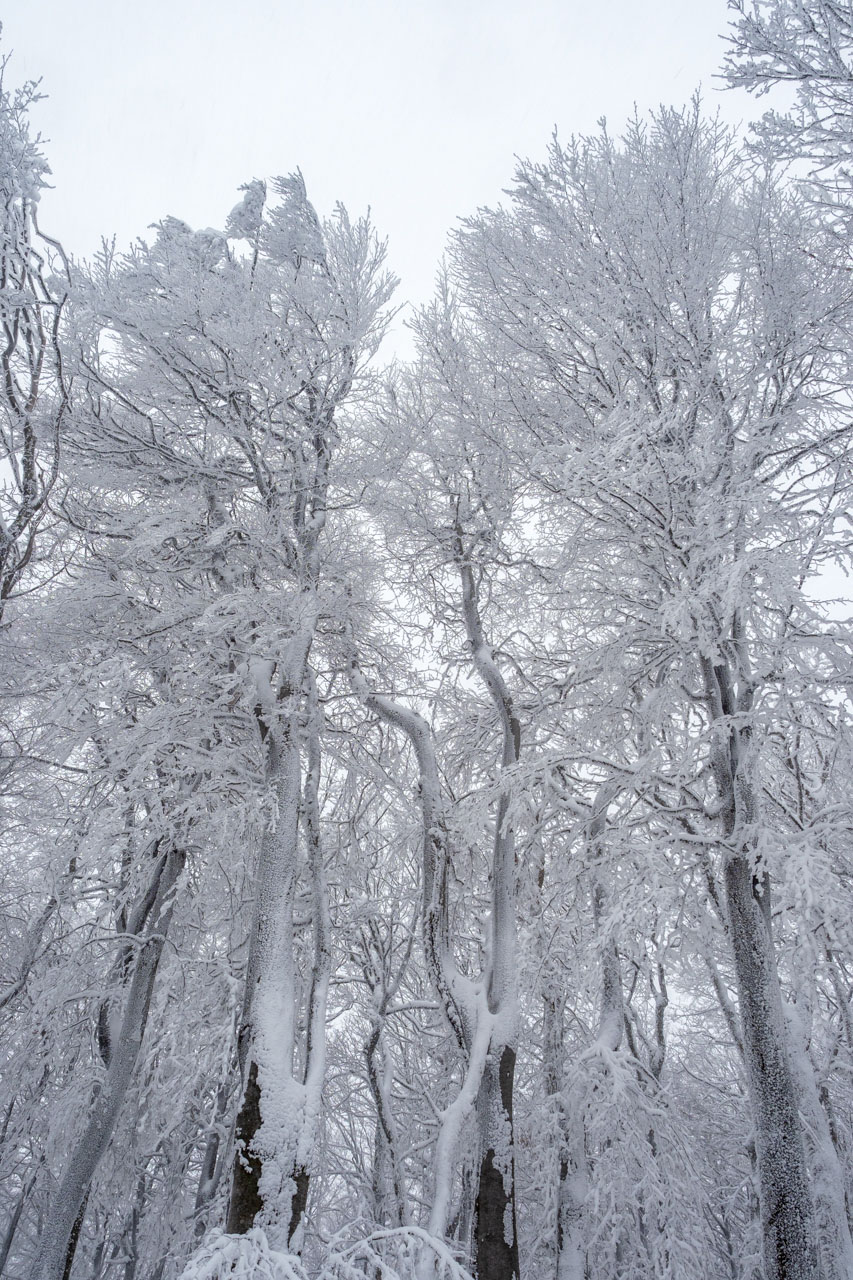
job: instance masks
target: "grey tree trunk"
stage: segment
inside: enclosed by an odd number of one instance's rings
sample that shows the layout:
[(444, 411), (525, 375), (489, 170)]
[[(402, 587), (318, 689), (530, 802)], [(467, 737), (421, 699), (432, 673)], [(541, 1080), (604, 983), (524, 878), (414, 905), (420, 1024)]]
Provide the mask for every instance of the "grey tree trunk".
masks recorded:
[(711, 762), (721, 802), (725, 847), (723, 875), (738, 997), (745, 1065), (754, 1124), (766, 1280), (821, 1280), (813, 1209), (800, 1116), (799, 1092), (793, 1073), (772, 936), (769, 872), (756, 866), (756, 844), (759, 810), (753, 778), (750, 721), (753, 688), (744, 670), (737, 683), (727, 663), (714, 666), (704, 658), (703, 673), (717, 739)]
[(729, 915), (749, 1090), (754, 1120), (766, 1280), (818, 1280), (819, 1275), (812, 1208), (796, 1089), (785, 1039), (781, 993), (770, 931), (769, 880), (759, 885), (749, 860), (741, 855), (729, 858), (723, 872)]
[(63, 1280), (70, 1270), (92, 1180), (114, 1130), (133, 1072), (146, 1027), (155, 977), (166, 939), (174, 902), (173, 891), (184, 864), (184, 853), (171, 849), (159, 859), (156, 894), (144, 935), (141, 939), (118, 1032), (112, 1039), (109, 1064), (105, 1079), (98, 1089), (87, 1124), (70, 1157), (40, 1240), (29, 1280)]
[(556, 1110), (558, 1169), (557, 1210), (554, 1246), (554, 1280), (586, 1280), (586, 1255), (582, 1231), (584, 1207), (588, 1192), (583, 1118), (569, 1114), (563, 1094), (565, 1049), (563, 1027), (563, 1006), (551, 995), (546, 995), (543, 1002), (543, 1071), (545, 1088)]
[(853, 1249), (844, 1192), (844, 1173), (834, 1141), (827, 1115), (821, 1103), (818, 1085), (807, 1045), (807, 1035), (795, 1008), (787, 1006), (786, 1017), (792, 1051), (792, 1064), (801, 1102), (806, 1151), (811, 1172), (819, 1255), (822, 1269), (822, 1280), (848, 1280), (853, 1274)]

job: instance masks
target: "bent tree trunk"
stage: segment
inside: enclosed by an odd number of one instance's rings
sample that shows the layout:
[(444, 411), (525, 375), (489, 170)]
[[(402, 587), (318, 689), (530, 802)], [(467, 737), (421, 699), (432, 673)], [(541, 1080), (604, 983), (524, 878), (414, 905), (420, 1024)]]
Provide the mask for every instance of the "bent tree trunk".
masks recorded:
[(133, 1072), (147, 1023), (154, 983), (170, 922), (174, 901), (173, 890), (184, 864), (184, 853), (172, 849), (159, 860), (156, 875), (156, 895), (139, 948), (118, 1032), (112, 1039), (109, 1064), (106, 1076), (94, 1100), (88, 1122), (73, 1150), (46, 1222), (30, 1275), (30, 1280), (61, 1280), (69, 1274), (92, 1180), (114, 1130)]
[(508, 689), (484, 635), (479, 613), (477, 583), (458, 534), (453, 548), (462, 583), (463, 618), (475, 669), (488, 690), (501, 724), (501, 788), (496, 812), (491, 874), (491, 935), (488, 962), (479, 984), (459, 973), (449, 944), (446, 872), (448, 856), (440, 779), (430, 727), (422, 717), (395, 700), (370, 691), (354, 655), (350, 658), (350, 677), (357, 696), (386, 723), (407, 733), (417, 759), (423, 835), (423, 918), (424, 948), (430, 980), (466, 1063), (460, 1090), (442, 1114), (435, 1154), (435, 1188), (429, 1222), (429, 1233), (443, 1238), (447, 1231), (456, 1149), (463, 1126), (472, 1111), (476, 1114), (480, 1153), (475, 1206), (474, 1246), (475, 1270), (479, 1280), (518, 1280), (519, 1260), (515, 1205), (513, 1098), (517, 1026), (515, 916), (515, 844), (506, 771), (519, 762), (520, 727)]

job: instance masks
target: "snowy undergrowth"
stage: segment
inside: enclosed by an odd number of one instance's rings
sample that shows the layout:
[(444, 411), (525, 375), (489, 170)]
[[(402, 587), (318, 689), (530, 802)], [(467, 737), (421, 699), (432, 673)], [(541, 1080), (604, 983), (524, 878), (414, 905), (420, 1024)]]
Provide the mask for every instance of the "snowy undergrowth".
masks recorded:
[[(448, 1247), (416, 1226), (377, 1231), (346, 1246), (331, 1246), (323, 1263), (313, 1280), (363, 1280), (371, 1271), (382, 1280), (408, 1280), (428, 1272), (436, 1280), (471, 1280), (469, 1273), (457, 1262)], [(263, 1230), (255, 1227), (245, 1235), (232, 1235), (214, 1231), (189, 1260), (180, 1276), (180, 1280), (310, 1280), (299, 1257), (271, 1247)]]
[(231, 1235), (218, 1231), (211, 1234), (206, 1241), (190, 1258), (181, 1275), (181, 1280), (242, 1280), (308, 1280), (299, 1258), (271, 1248), (263, 1231), (256, 1228), (243, 1235)]

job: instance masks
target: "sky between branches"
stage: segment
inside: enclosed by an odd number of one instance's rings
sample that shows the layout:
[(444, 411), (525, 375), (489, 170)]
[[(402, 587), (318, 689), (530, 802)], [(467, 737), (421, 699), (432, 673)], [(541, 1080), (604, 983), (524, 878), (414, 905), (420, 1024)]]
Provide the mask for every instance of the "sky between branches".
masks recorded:
[(663, 103), (681, 106), (701, 82), (707, 107), (732, 123), (759, 114), (763, 107), (744, 95), (721, 92), (717, 78), (727, 17), (725, 0), (600, 0), (361, 0), (246, 0), (239, 6), (219, 0), (146, 0), (140, 3), (85, 0), (7, 0), (2, 12), (4, 49), (13, 52), (7, 83), (41, 77), (46, 98), (32, 115), (44, 138), (56, 188), (43, 199), (43, 225), (76, 255), (92, 255), (104, 234), (125, 245), (167, 213), (198, 227), (222, 225), (242, 182), (302, 167), (310, 197), (322, 213), (340, 198), (354, 214), (371, 205), (375, 224), (390, 240), (390, 264), (402, 280), (400, 300), (426, 301), (448, 230), (457, 218), (498, 199), (512, 177), (515, 155), (543, 156), (555, 124), (562, 137), (592, 130), (602, 115), (617, 134), (636, 103), (642, 113)]

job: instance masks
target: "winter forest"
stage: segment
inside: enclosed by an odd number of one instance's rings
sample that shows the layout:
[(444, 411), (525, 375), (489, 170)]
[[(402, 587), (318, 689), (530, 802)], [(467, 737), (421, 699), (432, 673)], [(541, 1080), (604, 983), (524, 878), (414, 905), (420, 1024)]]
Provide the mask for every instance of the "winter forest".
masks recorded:
[(851, 1280), (853, 1268), (853, 649), (848, 588), (853, 531), (853, 0), (734, 0), (721, 14), (721, 71), (734, 95), (787, 91), (790, 105), (735, 133), (698, 99), (547, 146), (507, 169), (504, 201), (463, 218), (450, 233), (432, 301), (408, 314), (414, 354), (392, 360), (382, 340), (398, 312), (392, 252), (366, 215), (316, 212), (301, 172), (248, 180), (217, 231), (164, 215), (147, 239), (78, 260), (39, 216), (50, 157), (30, 119), (39, 88), (4, 62), (0, 124), (0, 1274), (22, 1280)]

